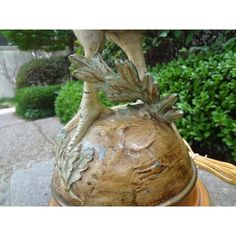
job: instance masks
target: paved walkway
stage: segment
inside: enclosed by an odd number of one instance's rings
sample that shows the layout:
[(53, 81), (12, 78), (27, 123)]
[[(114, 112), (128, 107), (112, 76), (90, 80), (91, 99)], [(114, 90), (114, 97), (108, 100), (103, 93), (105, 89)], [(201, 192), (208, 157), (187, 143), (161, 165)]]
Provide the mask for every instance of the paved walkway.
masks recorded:
[[(50, 183), (53, 171), (54, 143), (57, 135), (62, 126), (56, 117), (32, 121), (26, 121), (17, 117), (14, 113), (15, 109), (12, 108), (8, 109), (0, 110), (0, 205), (25, 206), (47, 206), (51, 195), (50, 188)], [(204, 182), (212, 197), (215, 206), (236, 206), (236, 186), (225, 183), (211, 174), (205, 171), (199, 170), (199, 177)]]
[[(9, 199), (6, 198), (9, 194), (10, 188), (9, 184), (11, 175), (18, 170), (23, 170), (33, 168), (38, 163), (44, 163), (50, 162), (52, 166), (52, 161), (54, 154), (54, 142), (57, 135), (62, 126), (56, 117), (30, 121), (26, 121), (16, 116), (14, 108), (0, 110), (0, 205), (9, 205)], [(21, 188), (25, 188), (23, 184)], [(13, 184), (15, 187), (15, 182)]]

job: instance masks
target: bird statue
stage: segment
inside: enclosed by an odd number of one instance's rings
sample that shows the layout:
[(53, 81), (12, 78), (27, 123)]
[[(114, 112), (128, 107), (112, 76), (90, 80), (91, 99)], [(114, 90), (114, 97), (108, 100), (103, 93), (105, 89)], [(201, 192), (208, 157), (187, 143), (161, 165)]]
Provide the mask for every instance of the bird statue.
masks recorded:
[[(72, 73), (75, 78), (85, 81), (82, 99), (78, 112), (61, 131), (58, 137), (54, 174), (52, 181), (52, 199), (49, 205), (86, 205), (125, 206), (136, 205), (141, 206), (172, 205), (212, 205), (210, 197), (205, 187), (197, 178), (197, 173), (194, 158), (197, 165), (209, 170), (230, 181), (235, 181), (233, 174), (236, 170), (230, 164), (223, 168), (220, 164), (194, 154), (190, 147), (177, 131), (174, 122), (182, 117), (183, 112), (174, 106), (178, 99), (177, 93), (164, 97), (160, 97), (160, 89), (151, 75), (147, 73), (147, 69), (142, 48), (142, 31), (109, 31), (91, 30), (80, 31), (74, 30), (75, 34), (84, 49), (85, 56), (71, 55), (69, 58), (75, 68)], [(111, 39), (124, 50), (129, 60), (125, 61), (118, 60), (114, 63), (116, 71), (112, 70), (105, 62), (99, 53), (103, 49), (106, 36)], [(98, 97), (98, 91), (103, 91), (110, 101), (129, 103), (124, 105), (109, 108), (102, 104)]]
[[(144, 58), (142, 47), (142, 31), (113, 31), (91, 30), (74, 30), (75, 35), (84, 49), (85, 55), (86, 58), (91, 59), (97, 52), (101, 52), (105, 45), (105, 31), (107, 36), (111, 39), (124, 50), (130, 60), (133, 62), (137, 69), (141, 78), (143, 77), (147, 70)], [(81, 107), (85, 108), (90, 107), (94, 114), (90, 116), (91, 120), (96, 118), (100, 112), (108, 112), (108, 109), (101, 105), (101, 104), (96, 97), (97, 96), (92, 84), (88, 82), (84, 82), (84, 95), (82, 98)], [(64, 127), (65, 131), (69, 131), (77, 124), (78, 124), (79, 119), (81, 123), (82, 112), (86, 118), (87, 113), (92, 113), (89, 111), (85, 112), (81, 110), (81, 112), (78, 112), (70, 122)], [(81, 130), (81, 135), (78, 137), (81, 138), (83, 133)], [(89, 125), (89, 121), (85, 122)]]
[[(52, 190), (54, 197), (65, 204), (84, 205), (154, 205), (162, 203), (170, 191), (172, 196), (186, 185), (189, 179), (193, 179), (191, 186), (196, 176), (181, 137), (176, 134), (171, 127), (171, 123), (182, 116), (182, 112), (174, 106), (178, 98), (176, 94), (161, 98), (158, 86), (152, 77), (147, 72), (142, 49), (142, 31), (110, 31), (106, 32), (94, 31), (74, 31), (84, 49), (86, 56), (71, 55), (69, 58), (76, 68), (73, 72), (74, 77), (84, 81), (84, 88), (83, 95), (79, 110), (75, 116), (60, 132), (57, 148), (55, 169), (53, 179)], [(166, 194), (159, 194), (159, 198), (155, 196), (160, 189), (150, 186), (150, 192), (154, 191), (147, 200), (143, 199), (144, 189), (141, 183), (148, 183), (162, 172), (169, 168), (175, 172), (185, 165), (189, 166), (187, 173), (186, 168), (182, 168), (186, 173), (185, 178), (173, 189), (170, 184)], [(116, 72), (109, 68), (102, 58), (99, 52), (104, 44), (104, 33), (112, 39), (124, 50), (130, 60), (124, 61), (116, 61)], [(108, 179), (106, 186), (110, 186), (109, 194), (105, 197), (100, 195), (105, 182), (94, 183), (94, 179), (86, 183), (92, 186), (94, 193), (98, 190), (95, 201), (87, 197), (86, 188), (82, 184), (90, 170), (103, 170), (106, 165), (107, 170), (105, 175)], [(172, 146), (171, 151), (178, 150), (177, 161), (182, 163), (170, 168), (167, 160), (161, 163), (153, 150), (154, 142), (157, 149), (163, 149), (162, 142), (155, 141), (158, 136), (160, 140), (166, 137), (173, 137), (168, 139), (172, 142), (175, 138), (177, 142), (173, 145), (166, 142), (168, 146)], [(131, 192), (126, 199), (115, 200), (113, 191), (116, 184), (121, 181), (120, 170), (126, 178), (130, 177), (130, 181), (124, 182), (121, 194), (128, 188)], [(107, 156), (109, 151), (113, 150), (110, 158), (114, 155), (114, 162), (124, 157), (121, 153), (128, 148), (133, 161), (121, 170), (120, 165), (124, 165), (123, 161), (111, 165)], [(99, 100), (97, 95), (102, 90), (111, 101), (132, 103), (128, 105), (111, 108), (105, 107)], [(102, 122), (99, 127), (104, 127), (104, 134), (96, 134), (96, 122)], [(137, 131), (141, 132), (140, 128), (146, 130), (140, 140)], [(94, 178), (102, 178), (99, 173), (88, 175)], [(136, 155), (141, 157), (140, 164), (134, 159)], [(115, 123), (115, 130), (110, 134), (111, 128)], [(77, 183), (80, 183), (81, 190), (77, 191)], [(117, 176), (112, 168), (118, 168)], [(171, 181), (166, 173), (166, 182)], [(133, 130), (133, 123), (139, 125)], [(134, 200), (134, 195), (142, 199)], [(97, 140), (93, 145), (91, 138)], [(123, 138), (128, 140), (123, 145)], [(107, 138), (113, 135), (110, 139), (103, 143)], [(109, 121), (102, 121), (108, 117)], [(128, 116), (130, 121), (125, 122)], [(121, 140), (115, 141), (119, 136)], [(141, 158), (145, 152), (145, 157)], [(159, 127), (158, 123), (163, 124)]]
[[(98, 99), (96, 90), (93, 84), (89, 81), (85, 81), (84, 86), (83, 94), (81, 104), (78, 112), (70, 122), (64, 127), (63, 131), (68, 132), (76, 126), (78, 126), (74, 135), (71, 139), (65, 152), (66, 155), (73, 148), (75, 143), (76, 143), (82, 138), (86, 131), (92, 123), (101, 113), (108, 114), (113, 112), (102, 104)], [(129, 59), (133, 62), (136, 67), (141, 78), (144, 77), (147, 70), (144, 58), (142, 47), (142, 31), (106, 31), (106, 35), (110, 38), (125, 51)], [(84, 47), (85, 57), (90, 61), (94, 55), (104, 49), (105, 41), (105, 32), (100, 30), (73, 30), (80, 43)]]
[[(162, 103), (157, 103), (160, 99), (158, 88), (155, 82), (149, 75), (145, 75), (147, 70), (144, 59), (144, 56), (142, 48), (142, 31), (111, 31), (107, 33), (126, 53), (130, 61), (125, 63), (117, 62), (116, 66), (120, 79), (115, 78), (111, 78), (111, 76), (117, 77), (109, 68), (99, 55), (93, 60), (94, 55), (103, 49), (105, 42), (105, 36), (103, 31), (95, 30), (87, 30), (83, 31), (75, 31), (75, 35), (79, 40), (85, 51), (85, 57), (78, 58), (75, 54), (69, 57), (72, 63), (73, 63), (77, 66), (77, 70), (72, 74), (79, 79), (84, 80), (84, 87), (82, 99), (78, 113), (74, 117), (65, 127), (63, 131), (68, 132), (76, 126), (77, 128), (64, 151), (64, 155), (67, 155), (82, 138), (95, 119), (96, 120), (101, 114), (111, 114), (113, 111), (102, 104), (97, 97), (98, 90), (103, 90), (111, 101), (120, 102), (131, 102), (140, 99), (148, 103), (153, 103), (149, 110), (155, 114), (157, 109), (161, 110), (165, 112), (167, 108), (175, 104), (177, 100), (177, 95), (174, 94), (163, 100)], [(170, 123), (175, 119), (182, 116), (182, 112), (178, 109), (172, 110), (165, 114), (163, 114)], [(144, 84), (147, 87), (142, 87), (141, 80), (144, 79)], [(154, 103), (157, 107), (152, 107)], [(146, 89), (147, 93), (142, 92)], [(130, 77), (126, 77), (128, 73)], [(146, 97), (142, 97), (144, 93)], [(105, 78), (110, 76), (110, 79)], [(82, 69), (86, 67), (85, 71)], [(130, 47), (126, 45), (132, 45)], [(88, 67), (90, 70), (88, 73)]]

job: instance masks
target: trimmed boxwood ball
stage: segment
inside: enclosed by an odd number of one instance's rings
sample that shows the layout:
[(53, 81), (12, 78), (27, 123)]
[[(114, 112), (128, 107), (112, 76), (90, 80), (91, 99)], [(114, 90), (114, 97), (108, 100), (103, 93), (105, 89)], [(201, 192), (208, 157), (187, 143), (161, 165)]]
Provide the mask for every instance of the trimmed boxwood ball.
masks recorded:
[(61, 85), (52, 85), (50, 86), (45, 86), (29, 87), (20, 89), (16, 91), (16, 112), (18, 115), (30, 120), (33, 120), (47, 117), (54, 116), (55, 114), (55, 110), (54, 106), (55, 100), (61, 87)]
[(168, 94), (175, 93), (179, 93), (180, 101), (177, 106), (185, 112), (185, 116), (176, 123), (181, 134), (193, 147), (195, 152), (202, 154), (207, 154), (213, 158), (221, 159), (225, 161), (236, 161), (236, 139), (235, 135), (236, 131), (236, 99), (235, 95), (236, 91), (236, 50), (219, 54), (213, 53), (190, 54), (186, 59), (180, 58), (167, 64), (158, 65), (151, 70), (159, 85), (162, 93)]
[(57, 57), (45, 58), (39, 59), (35, 59), (22, 65), (17, 75), (16, 80), (17, 89), (25, 87), (34, 86), (42, 86), (47, 85), (58, 84), (63, 83), (68, 80), (69, 76), (69, 68), (70, 64), (68, 60), (61, 56)]

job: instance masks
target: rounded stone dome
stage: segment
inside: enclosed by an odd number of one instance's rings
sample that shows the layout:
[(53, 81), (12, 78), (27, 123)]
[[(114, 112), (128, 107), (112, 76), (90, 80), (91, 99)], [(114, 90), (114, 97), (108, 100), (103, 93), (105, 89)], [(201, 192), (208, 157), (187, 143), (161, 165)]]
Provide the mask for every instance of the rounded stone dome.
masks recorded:
[[(192, 167), (192, 163), (182, 139), (174, 130), (171, 125), (158, 119), (153, 119), (146, 110), (127, 105), (114, 108), (114, 114), (101, 116), (94, 122), (80, 142), (80, 155), (77, 160), (73, 160), (73, 168), (68, 167), (69, 164), (65, 165), (71, 174), (70, 191), (66, 186), (61, 174), (63, 165), (70, 160), (65, 159), (61, 160), (60, 166), (56, 166), (53, 179), (53, 193), (61, 205), (71, 205), (102, 206), (154, 206), (162, 204), (176, 196), (187, 187), (193, 177), (194, 172)], [(86, 157), (87, 161), (86, 164), (81, 164)], [(72, 130), (70, 135), (75, 131)]]

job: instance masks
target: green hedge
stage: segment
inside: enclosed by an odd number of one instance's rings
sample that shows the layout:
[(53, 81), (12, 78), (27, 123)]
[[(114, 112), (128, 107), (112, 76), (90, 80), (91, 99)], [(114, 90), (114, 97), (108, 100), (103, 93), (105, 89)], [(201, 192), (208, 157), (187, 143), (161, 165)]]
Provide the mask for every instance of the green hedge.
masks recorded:
[(17, 88), (20, 88), (32, 86), (40, 86), (56, 84), (64, 83), (69, 77), (69, 67), (70, 63), (62, 57), (61, 56), (59, 57), (53, 57), (49, 58), (35, 59), (29, 62), (22, 65), (18, 73), (16, 78), (16, 82)]
[(53, 85), (49, 86), (44, 86), (30, 87), (17, 90), (16, 95), (16, 113), (24, 118), (32, 120), (37, 119), (53, 116), (55, 115), (55, 111), (54, 106), (55, 100), (61, 87), (61, 85)]
[(236, 90), (236, 50), (218, 54), (209, 53), (207, 54), (191, 55), (185, 59), (181, 58), (165, 65), (159, 65), (151, 70), (157, 81), (161, 89), (161, 94), (179, 93), (180, 101), (177, 106), (183, 110), (185, 114), (183, 118), (177, 122), (180, 133), (195, 147), (195, 151), (206, 152), (211, 155), (218, 155), (214, 157), (228, 161), (236, 160), (236, 139), (235, 135), (236, 131), (236, 98), (235, 94)]
[[(64, 85), (60, 91), (55, 103), (55, 106), (56, 114), (59, 118), (62, 123), (66, 123), (75, 115), (78, 110), (81, 100), (83, 92), (83, 82), (81, 81), (70, 81), (65, 85)], [(107, 99), (104, 93), (99, 93), (99, 97), (102, 103), (106, 105), (107, 106), (112, 106), (117, 105), (120, 103), (112, 102)]]
[(66, 123), (67, 122), (74, 116), (77, 111), (78, 110), (82, 95), (83, 91), (83, 83), (79, 81), (80, 82), (74, 81), (69, 81), (67, 84), (62, 87), (56, 100), (55, 104), (55, 108), (56, 114), (59, 118), (62, 123)]

